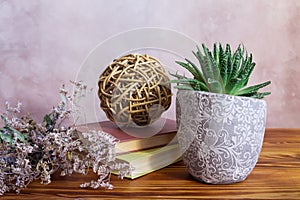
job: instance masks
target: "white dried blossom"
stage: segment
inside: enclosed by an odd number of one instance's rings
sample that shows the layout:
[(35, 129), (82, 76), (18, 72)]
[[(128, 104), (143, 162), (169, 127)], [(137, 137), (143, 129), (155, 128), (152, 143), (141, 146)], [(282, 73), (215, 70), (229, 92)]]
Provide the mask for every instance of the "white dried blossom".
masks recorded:
[(20, 103), (19, 101), (15, 107), (11, 107), (8, 101), (5, 102), (6, 110), (6, 114), (13, 114), (20, 113), (22, 105), (21, 101)]

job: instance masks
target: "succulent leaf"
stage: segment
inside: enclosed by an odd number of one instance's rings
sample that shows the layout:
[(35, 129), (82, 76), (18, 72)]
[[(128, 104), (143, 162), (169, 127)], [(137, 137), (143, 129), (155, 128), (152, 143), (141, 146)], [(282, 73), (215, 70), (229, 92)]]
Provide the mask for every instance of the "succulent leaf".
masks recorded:
[(236, 92), (235, 94), (238, 95), (242, 95), (244, 94), (257, 92), (258, 90), (270, 84), (272, 82), (268, 81), (266, 82), (252, 86), (248, 87)]
[(240, 44), (238, 48), (236, 51), (233, 56), (233, 60), (232, 75), (232, 79), (236, 79), (237, 78), (240, 67), (242, 54), (241, 54), (242, 52), (241, 51)]
[(257, 93), (251, 96), (248, 96), (254, 98), (262, 99), (266, 96), (271, 94), (271, 92), (266, 92), (262, 93)]
[(193, 75), (195, 79), (197, 79), (201, 78), (201, 72), (199, 72), (193, 68), (193, 64), (192, 66), (186, 63), (177, 61), (175, 62), (180, 65), (189, 71)]
[(203, 81), (201, 82), (205, 82), (201, 72), (197, 66), (191, 61), (188, 59), (184, 59), (193, 67), (194, 71), (194, 77), (198, 80)]
[(213, 49), (214, 60), (216, 61), (218, 68), (219, 66), (220, 60), (219, 57), (220, 59), (220, 54), (218, 50), (217, 44), (215, 42)]
[(173, 87), (176, 87), (174, 88), (185, 90), (193, 90), (194, 92), (195, 89), (193, 87), (185, 85), (178, 85)]
[[(220, 77), (220, 71), (218, 66), (211, 53), (205, 45), (203, 44), (202, 46), (204, 51), (205, 57), (205, 63), (202, 67), (202, 72), (204, 73), (204, 77), (207, 81), (206, 80), (209, 90), (212, 92), (218, 93), (222, 93), (223, 91), (222, 82), (221, 84)], [(198, 53), (201, 54), (201, 52)]]
[(220, 57), (220, 62), (219, 66), (220, 70), (220, 74), (222, 78), (223, 81), (223, 85), (226, 85), (228, 76), (228, 74), (227, 61), (228, 57), (222, 47), (220, 43), (219, 45)]
[(189, 85), (193, 88), (198, 88), (198, 90), (207, 91), (208, 91), (208, 89), (205, 84), (205, 83), (202, 82), (195, 79), (187, 78), (183, 78), (185, 79), (171, 80), (170, 83), (175, 83), (185, 85)]

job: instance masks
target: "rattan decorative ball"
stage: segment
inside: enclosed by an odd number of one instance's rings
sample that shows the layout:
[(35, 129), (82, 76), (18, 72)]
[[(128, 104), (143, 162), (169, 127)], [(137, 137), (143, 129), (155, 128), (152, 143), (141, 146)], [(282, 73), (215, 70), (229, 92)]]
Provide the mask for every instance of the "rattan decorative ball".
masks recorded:
[(148, 55), (134, 54), (129, 54), (113, 61), (100, 76), (98, 82), (98, 94), (100, 101), (100, 106), (110, 120), (121, 126), (145, 126), (152, 123), (162, 116), (160, 115), (169, 108), (171, 103), (171, 87), (168, 82), (169, 78), (162, 64), (156, 59)]

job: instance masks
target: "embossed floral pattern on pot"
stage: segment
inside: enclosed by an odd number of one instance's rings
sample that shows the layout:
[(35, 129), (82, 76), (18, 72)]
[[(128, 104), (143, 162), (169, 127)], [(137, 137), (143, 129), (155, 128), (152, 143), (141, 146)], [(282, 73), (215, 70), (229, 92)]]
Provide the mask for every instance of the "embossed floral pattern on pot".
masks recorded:
[(261, 149), (265, 130), (266, 112), (266, 102), (262, 100), (252, 98), (196, 91), (178, 90), (176, 102), (177, 104), (176, 109), (178, 128), (178, 141), (183, 154), (183, 159), (190, 174), (195, 178), (206, 183), (219, 184), (225, 184), (243, 181), (251, 172), (257, 162)]

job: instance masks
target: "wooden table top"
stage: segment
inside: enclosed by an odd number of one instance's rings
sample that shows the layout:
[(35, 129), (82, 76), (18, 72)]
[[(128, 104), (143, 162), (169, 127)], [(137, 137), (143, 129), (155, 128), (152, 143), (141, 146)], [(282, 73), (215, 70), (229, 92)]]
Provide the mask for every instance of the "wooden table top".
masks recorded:
[(75, 174), (69, 177), (60, 177), (58, 174), (53, 176), (52, 183), (46, 186), (36, 182), (31, 183), (27, 189), (23, 190), (21, 194), (8, 193), (1, 197), (0, 199), (28, 199), (32, 200), (39, 199), (114, 199), (120, 198), (125, 199), (195, 199), (199, 198), (208, 199), (300, 199), (300, 129), (267, 129), (261, 154), (258, 163), (252, 172), (244, 182), (228, 185), (212, 185), (201, 183), (196, 181), (190, 176), (181, 162), (176, 163), (170, 166), (135, 180), (119, 180), (116, 176), (112, 177), (112, 184), (116, 187), (112, 190), (98, 189), (99, 190), (86, 189), (82, 189), (78, 186), (84, 182), (96, 177), (92, 174), (85, 176)]

